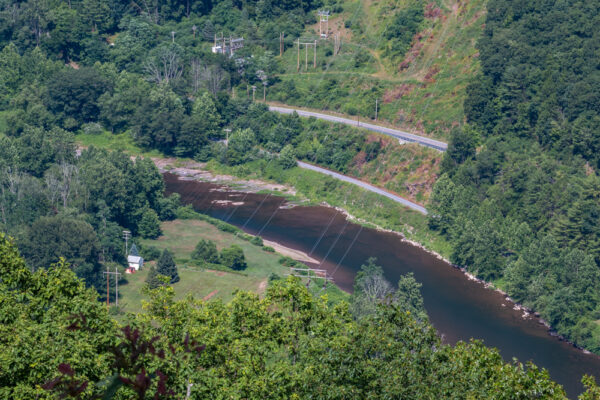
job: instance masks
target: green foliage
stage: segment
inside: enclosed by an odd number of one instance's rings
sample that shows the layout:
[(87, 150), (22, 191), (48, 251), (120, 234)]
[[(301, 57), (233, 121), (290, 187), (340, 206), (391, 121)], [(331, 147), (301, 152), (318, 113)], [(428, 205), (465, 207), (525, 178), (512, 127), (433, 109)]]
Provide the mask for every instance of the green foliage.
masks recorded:
[(138, 224), (138, 229), (137, 233), (144, 238), (156, 238), (161, 235), (160, 222), (158, 216), (154, 210), (147, 208), (142, 212), (140, 221)]
[(353, 293), (351, 297), (351, 310), (355, 318), (361, 319), (375, 314), (380, 306), (384, 304), (390, 305), (392, 304), (410, 314), (415, 318), (421, 321), (427, 321), (427, 316), (420, 291), (421, 284), (416, 281), (412, 273), (402, 276), (399, 281), (397, 290), (387, 281), (383, 274), (383, 269), (377, 265), (375, 258), (369, 258), (366, 264), (362, 265), (360, 270), (355, 277)]
[(209, 240), (203, 240), (205, 239), (199, 241), (190, 257), (194, 260), (198, 260), (202, 262), (211, 263), (219, 263), (219, 254), (217, 249), (215, 243)]
[(234, 244), (231, 247), (225, 248), (221, 251), (220, 258), (220, 263), (234, 270), (242, 270), (246, 269), (247, 265), (244, 254), (243, 249), (239, 246)]
[[(217, 393), (225, 397), (266, 398), (300, 398), (319, 397), (324, 393), (338, 393), (342, 396), (365, 398), (394, 397), (444, 398), (448, 396), (470, 398), (513, 398), (523, 397), (565, 398), (563, 390), (549, 378), (548, 373), (532, 365), (505, 364), (497, 351), (485, 348), (481, 343), (460, 343), (454, 347), (443, 345), (435, 331), (426, 321), (417, 321), (397, 306), (381, 306), (371, 315), (355, 322), (349, 314), (345, 303), (329, 307), (324, 298), (315, 298), (294, 278), (273, 280), (264, 298), (241, 291), (228, 303), (188, 299), (175, 301), (173, 289), (165, 285), (149, 290), (151, 298), (145, 313), (129, 316), (126, 325), (120, 329), (115, 321), (110, 319), (105, 308), (63, 264), (33, 273), (28, 270), (14, 247), (2, 236), (0, 240), (0, 356), (3, 361), (0, 371), (0, 396), (7, 398), (57, 398), (72, 392), (84, 397), (125, 398), (150, 398), (168, 392), (184, 395), (189, 389), (192, 396), (205, 397)], [(597, 388), (592, 378), (584, 378), (588, 391), (582, 399), (595, 399)], [(244, 379), (238, 379), (242, 370)]]
[(297, 164), (295, 151), (292, 145), (288, 144), (288, 145), (284, 146), (279, 155), (279, 162), (281, 166), (285, 169), (294, 168)]
[(164, 249), (158, 261), (156, 270), (157, 274), (165, 276), (169, 278), (171, 284), (175, 283), (179, 281), (179, 276), (177, 271), (177, 267), (173, 259), (173, 255), (168, 249)]
[(424, 14), (423, 3), (416, 1), (411, 4), (406, 8), (399, 11), (395, 14), (393, 22), (385, 29), (384, 36), (387, 40), (382, 42), (381, 46), (388, 57), (395, 59), (404, 57), (410, 46), (414, 35), (419, 31), (420, 25), (424, 19)]
[(155, 289), (162, 285), (163, 284), (161, 280), (159, 278), (159, 274), (156, 269), (154, 265), (151, 265), (148, 274), (146, 278), (146, 283), (150, 289)]
[(161, 254), (160, 250), (156, 247), (152, 246), (143, 246), (141, 250), (141, 255), (145, 261), (149, 261), (156, 260), (161, 256)]
[[(600, 352), (600, 328), (596, 322), (600, 298), (597, 294), (600, 247), (598, 228), (600, 184), (595, 168), (599, 165), (593, 132), (598, 126), (598, 99), (590, 95), (597, 82), (597, 72), (590, 69), (598, 44), (589, 22), (598, 18), (598, 10), (583, 1), (574, 1), (566, 11), (557, 4), (529, 4), (525, 8), (513, 1), (495, 0), (489, 2), (484, 35), (478, 43), (483, 73), (469, 85), (465, 109), (470, 126), (454, 132), (441, 167), (446, 173), (437, 182), (430, 200), (430, 226), (445, 234), (455, 247), (450, 259), (487, 280), (502, 279), (510, 296), (539, 312), (559, 333), (592, 351)], [(549, 26), (542, 34), (539, 26)]]
[(79, 219), (61, 215), (49, 217), (42, 217), (33, 223), (25, 239), (21, 244), (22, 251), (27, 261), (35, 270), (47, 267), (64, 259), (68, 262), (75, 273), (86, 281), (88, 285), (95, 285), (99, 287), (101, 280), (101, 267), (98, 262), (99, 250), (99, 242), (92, 226), (88, 223)]

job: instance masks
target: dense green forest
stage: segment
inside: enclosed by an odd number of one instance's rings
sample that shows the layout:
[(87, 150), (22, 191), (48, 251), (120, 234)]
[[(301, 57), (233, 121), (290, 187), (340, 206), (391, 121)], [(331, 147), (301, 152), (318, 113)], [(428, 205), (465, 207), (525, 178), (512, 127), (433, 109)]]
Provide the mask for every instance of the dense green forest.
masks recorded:
[(600, 45), (597, 25), (600, 21), (598, 1), (532, 2), (493, 0), (488, 3), (488, 12), (484, 34), (478, 42), (482, 71), (469, 87), (465, 109), (470, 126), (455, 132), (442, 165), (443, 176), (439, 179), (433, 193), (431, 226), (445, 233), (454, 245), (453, 262), (463, 265), (484, 279), (494, 281), (514, 298), (537, 311), (559, 332), (589, 350), (600, 351), (600, 209), (600, 190), (598, 141), (600, 137)]

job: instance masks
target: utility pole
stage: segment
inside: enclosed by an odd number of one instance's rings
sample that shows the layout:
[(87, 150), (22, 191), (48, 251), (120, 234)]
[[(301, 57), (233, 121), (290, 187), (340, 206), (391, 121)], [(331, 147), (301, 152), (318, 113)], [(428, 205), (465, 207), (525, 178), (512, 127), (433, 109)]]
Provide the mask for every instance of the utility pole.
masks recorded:
[(263, 82), (263, 102), (266, 102), (266, 87), (267, 83), (265, 82)]
[(375, 110), (375, 119), (377, 122), (378, 114), (378, 99), (376, 99)]
[(280, 35), (280, 58), (283, 54), (284, 48), (284, 32), (281, 32)]
[(316, 45), (317, 41), (315, 39), (314, 44), (314, 59), (313, 68), (317, 69), (316, 68)]
[(228, 138), (229, 134), (231, 131), (231, 129), (229, 128), (225, 128), (224, 130), (226, 133), (226, 147), (228, 147)]
[(127, 257), (128, 247), (127, 242), (128, 244), (128, 240), (131, 236), (131, 232), (127, 230), (124, 230), (123, 233), (123, 237), (125, 241), (125, 257)]
[(299, 72), (299, 67), (300, 63), (299, 59), (300, 47), (300, 40), (298, 37), (297, 44), (297, 72)]
[(308, 58), (307, 53), (308, 55), (307, 50), (308, 46), (305, 43), (305, 71), (307, 71), (307, 61), (308, 59), (307, 56)]
[(113, 272), (109, 271), (107, 265), (107, 271), (103, 272), (106, 275), (107, 279), (107, 309), (109, 306), (109, 276), (114, 274), (115, 278), (115, 303), (117, 307), (118, 305), (118, 280), (120, 275), (121, 275), (118, 271), (116, 265), (115, 267), (115, 271)]

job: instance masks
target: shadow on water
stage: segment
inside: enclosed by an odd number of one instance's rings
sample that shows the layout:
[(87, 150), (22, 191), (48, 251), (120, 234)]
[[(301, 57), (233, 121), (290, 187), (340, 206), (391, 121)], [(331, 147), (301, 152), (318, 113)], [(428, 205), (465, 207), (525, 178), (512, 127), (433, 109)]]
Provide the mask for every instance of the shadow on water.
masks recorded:
[(499, 293), (485, 288), (482, 284), (468, 279), (463, 273), (423, 250), (401, 240), (398, 235), (362, 227), (348, 221), (342, 214), (331, 208), (318, 206), (286, 207), (286, 200), (278, 196), (238, 192), (214, 184), (180, 179), (173, 174), (165, 174), (167, 191), (180, 193), (183, 203), (192, 205), (197, 210), (242, 228), (247, 232), (304, 252), (321, 261), (321, 267), (333, 273), (336, 284), (346, 290), (351, 290), (354, 276), (364, 262), (370, 257), (376, 257), (390, 282), (397, 282), (401, 274), (413, 272), (417, 280), (422, 283), (422, 292), (426, 308), (431, 321), (447, 343), (453, 344), (460, 340), (467, 341), (472, 338), (483, 340), (486, 346), (497, 347), (506, 361), (516, 358), (523, 362), (531, 361), (549, 371), (552, 378), (563, 385), (572, 399), (582, 391), (581, 378), (585, 373), (600, 376), (600, 357), (585, 353), (549, 335), (545, 327), (536, 319), (516, 309)]

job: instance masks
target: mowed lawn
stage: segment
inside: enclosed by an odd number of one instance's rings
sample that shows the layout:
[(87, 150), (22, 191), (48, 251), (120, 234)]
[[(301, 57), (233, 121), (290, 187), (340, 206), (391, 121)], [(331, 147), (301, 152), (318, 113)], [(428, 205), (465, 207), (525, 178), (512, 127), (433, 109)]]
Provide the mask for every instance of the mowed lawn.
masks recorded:
[[(161, 224), (163, 235), (156, 240), (141, 240), (143, 246), (152, 245), (162, 250), (167, 248), (173, 252), (181, 280), (173, 286), (177, 298), (182, 298), (190, 294), (197, 298), (206, 298), (228, 300), (233, 297), (233, 292), (238, 289), (262, 293), (266, 289), (268, 278), (273, 272), (282, 277), (290, 270), (277, 262), (281, 255), (267, 252), (256, 246), (229, 233), (223, 232), (207, 222), (196, 220), (176, 220), (165, 222)], [(243, 248), (249, 268), (241, 272), (245, 275), (220, 271), (204, 270), (189, 263), (190, 256), (196, 245), (200, 239), (209, 239), (215, 242), (219, 251), (223, 248), (236, 244)], [(141, 293), (149, 268), (148, 263), (143, 270), (131, 275), (125, 275), (129, 283), (119, 286), (120, 301), (126, 312), (136, 312), (141, 310), (141, 301), (147, 297)]]

